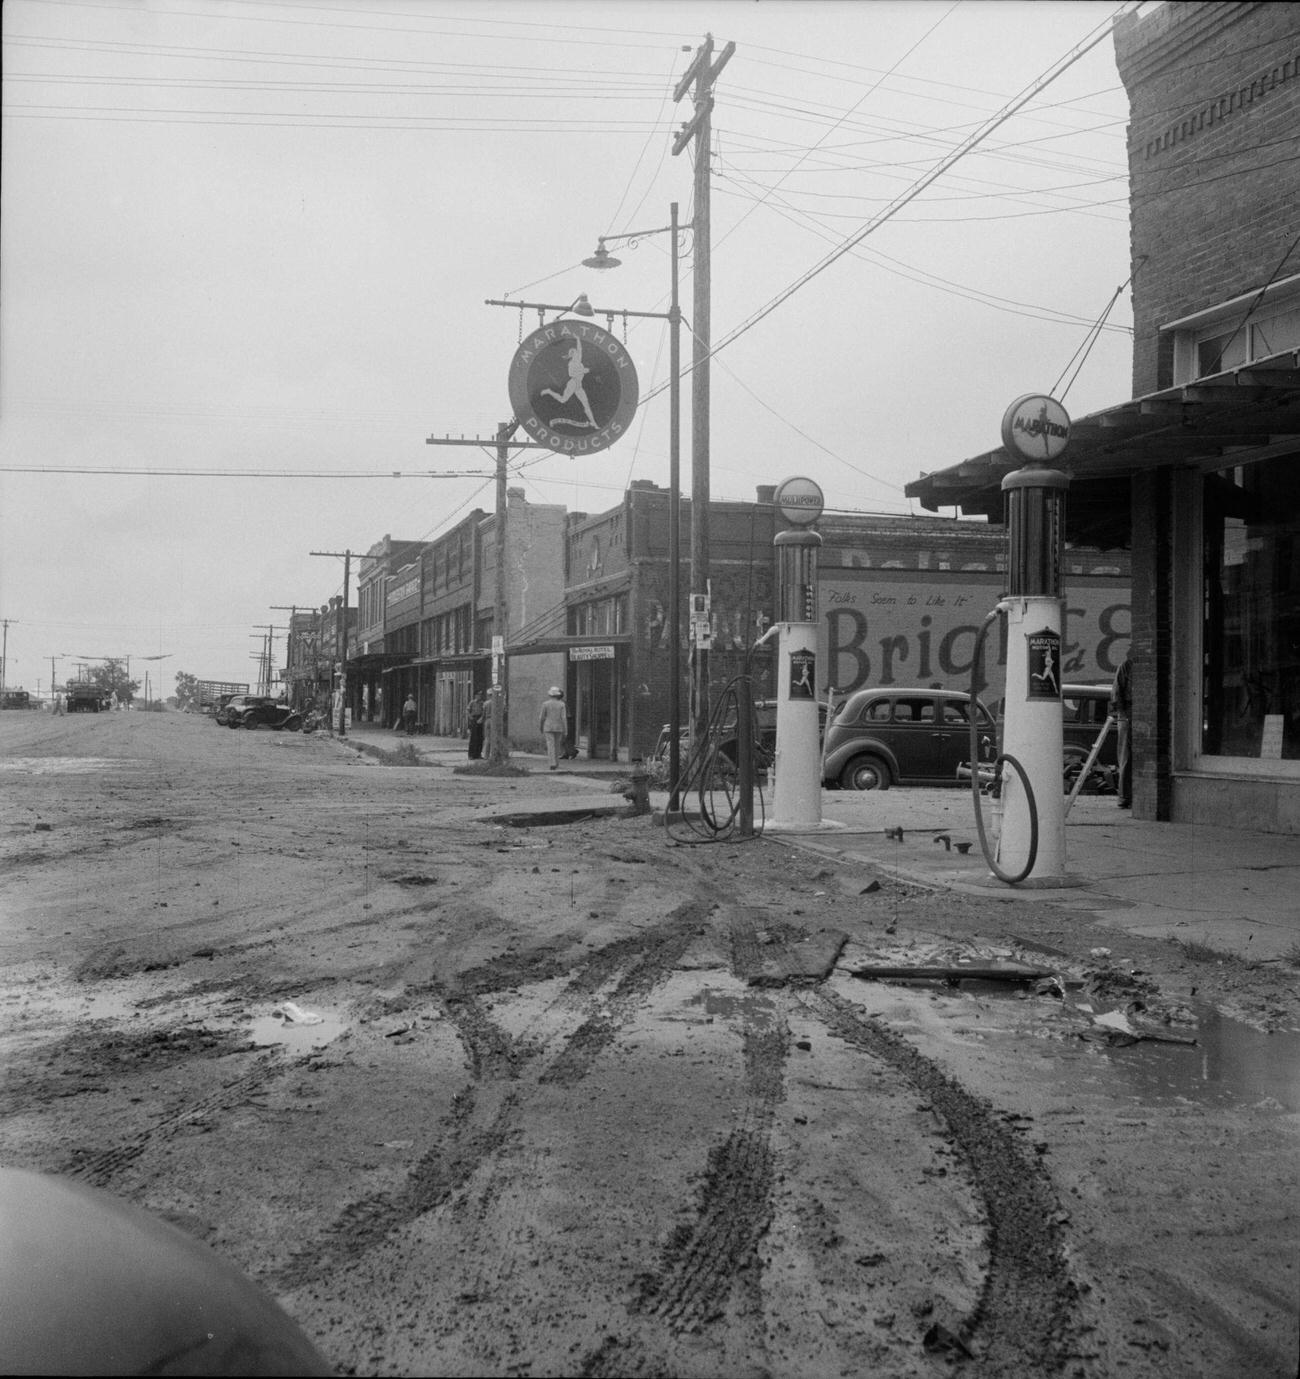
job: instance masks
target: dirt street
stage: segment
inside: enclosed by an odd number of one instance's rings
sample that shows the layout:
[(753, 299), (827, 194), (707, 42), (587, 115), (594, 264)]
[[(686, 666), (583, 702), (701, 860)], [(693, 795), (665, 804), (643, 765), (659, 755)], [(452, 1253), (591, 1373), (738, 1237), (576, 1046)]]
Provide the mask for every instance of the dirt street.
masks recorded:
[[(1287, 1376), (1297, 1372), (1299, 1107), (1246, 1081), (1198, 1081), (1214, 1020), (1294, 1046), (1300, 1014), (1295, 967), (1198, 960), (1175, 945), (1127, 941), (1043, 903), (1002, 904), (902, 885), (775, 841), (679, 846), (646, 816), (524, 827), (491, 819), (581, 795), (595, 809), (623, 803), (604, 783), (544, 773), (510, 780), (388, 764), (320, 734), (228, 731), (197, 715), (127, 713), (67, 716), (0, 714), (2, 985), (0, 989), (0, 1163), (71, 1176), (141, 1204), (204, 1240), (271, 1292), (341, 1373), (373, 1375), (929, 1376)], [(1044, 984), (879, 982), (852, 975), (864, 963), (949, 963), (1011, 957), (1052, 971)]]

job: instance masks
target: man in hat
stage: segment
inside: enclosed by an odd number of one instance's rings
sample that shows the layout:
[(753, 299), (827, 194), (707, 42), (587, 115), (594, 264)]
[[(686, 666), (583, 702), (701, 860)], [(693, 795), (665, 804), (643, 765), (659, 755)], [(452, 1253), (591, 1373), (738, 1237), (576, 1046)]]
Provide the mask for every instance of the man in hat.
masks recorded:
[(541, 706), (539, 717), (539, 730), (545, 737), (549, 766), (552, 771), (557, 770), (561, 751), (561, 746), (567, 731), (567, 716), (561, 689), (556, 686), (552, 686)]

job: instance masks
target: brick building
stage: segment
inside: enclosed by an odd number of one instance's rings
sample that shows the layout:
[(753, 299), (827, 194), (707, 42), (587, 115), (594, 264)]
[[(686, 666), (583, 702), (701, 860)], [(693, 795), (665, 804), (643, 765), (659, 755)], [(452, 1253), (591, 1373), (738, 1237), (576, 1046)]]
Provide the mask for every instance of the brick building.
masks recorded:
[[(965, 689), (970, 683), (970, 651), (980, 619), (1002, 594), (1006, 539), (1001, 529), (949, 519), (827, 513), (818, 526), (823, 539), (819, 565), (819, 694), (831, 683), (841, 692), (869, 684), (918, 683)], [(602, 514), (569, 514), (566, 528), (564, 601), (522, 631), (509, 650), (512, 666), (536, 653), (562, 654), (562, 678), (579, 755), (626, 760), (647, 756), (671, 713), (669, 493), (651, 482), (633, 482), (618, 506)], [(710, 702), (745, 668), (746, 654), (771, 623), (776, 603), (774, 537), (784, 525), (773, 503), (774, 485), (763, 485), (752, 502), (713, 500), (709, 524), (712, 643), (709, 656)], [(1067, 626), (1068, 668), (1077, 680), (1109, 680), (1118, 662), (1110, 659), (1128, 631), (1128, 554), (1072, 549), (1068, 558), (1076, 574)], [(679, 585), (681, 722), (690, 718), (689, 573), (683, 560)], [(771, 697), (774, 654), (770, 643), (751, 658), (755, 697)], [(1004, 655), (990, 654), (981, 690), (990, 699), (1001, 697)], [(679, 549), (689, 550), (692, 503), (682, 498)], [(514, 741), (527, 740), (528, 732), (515, 726)]]
[[(1300, 6), (1276, 3), (1171, 3), (1115, 22), (1115, 56), (1130, 99), (1129, 154), (1134, 323), (1133, 399), (1074, 422), (1062, 466), (1072, 474), (1066, 530), (1077, 538), (1131, 549), (1133, 578), (1134, 809), (1142, 817), (1300, 833), (1300, 225), (1300, 165), (1294, 155), (1300, 116)], [(1017, 465), (1001, 448), (913, 482), (906, 491), (934, 510), (945, 505), (1000, 518), (1000, 480)]]

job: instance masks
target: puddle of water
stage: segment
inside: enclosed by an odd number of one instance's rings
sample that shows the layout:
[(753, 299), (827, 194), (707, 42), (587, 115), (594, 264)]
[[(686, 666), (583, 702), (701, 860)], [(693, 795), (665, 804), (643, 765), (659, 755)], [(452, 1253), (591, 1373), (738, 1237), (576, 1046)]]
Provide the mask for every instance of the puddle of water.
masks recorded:
[(348, 1022), (336, 1013), (324, 1011), (312, 1011), (321, 1018), (315, 1023), (303, 1023), (272, 1014), (253, 1020), (250, 1031), (250, 1038), (257, 1046), (280, 1046), (296, 1053), (324, 1047), (340, 1036), (348, 1027)]
[(1191, 1031), (1198, 1043), (1191, 1047), (1147, 1042), (1107, 1049), (1104, 1056), (1122, 1073), (1138, 1100), (1152, 1102), (1181, 1098), (1209, 1103), (1256, 1102), (1268, 1096), (1290, 1112), (1300, 1111), (1300, 1033), (1262, 1033), (1242, 1023), (1206, 1010)]

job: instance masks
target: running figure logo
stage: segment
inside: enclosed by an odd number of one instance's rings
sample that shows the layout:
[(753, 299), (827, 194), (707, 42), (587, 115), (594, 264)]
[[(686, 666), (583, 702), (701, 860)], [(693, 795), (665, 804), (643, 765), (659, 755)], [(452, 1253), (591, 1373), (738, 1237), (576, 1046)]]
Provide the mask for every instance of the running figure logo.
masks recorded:
[(1060, 699), (1061, 691), (1058, 668), (1060, 663), (1060, 635), (1048, 627), (1027, 636), (1027, 661), (1028, 669), (1027, 698), (1031, 700), (1038, 699)]
[(577, 398), (585, 414), (585, 421), (563, 416), (552, 417), (549, 423), (552, 427), (565, 426), (598, 428), (584, 385), (584, 380), (591, 370), (583, 364), (583, 349), (581, 339), (572, 337), (572, 347), (567, 354), (568, 381), (562, 393), (552, 388), (542, 388), (539, 395), (552, 397), (563, 407), (573, 396)]
[(625, 436), (638, 402), (637, 372), (623, 343), (610, 331), (586, 320), (564, 318), (535, 328), (522, 339), (509, 368), (509, 392), (516, 422), (536, 441), (557, 452), (576, 456), (601, 451)]

